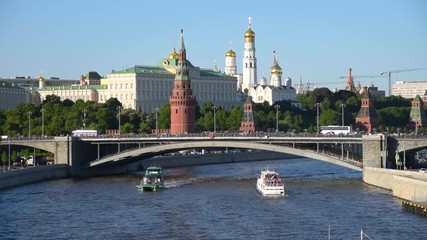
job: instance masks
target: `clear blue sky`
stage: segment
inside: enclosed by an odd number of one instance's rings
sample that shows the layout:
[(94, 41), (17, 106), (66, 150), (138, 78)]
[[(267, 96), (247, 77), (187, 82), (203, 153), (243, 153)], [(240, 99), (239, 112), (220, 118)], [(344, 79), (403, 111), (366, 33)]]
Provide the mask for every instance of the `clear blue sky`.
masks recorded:
[[(317, 84), (343, 81), (344, 83), (326, 86), (343, 88), (345, 80), (338, 77), (347, 75), (348, 66), (352, 66), (354, 75), (366, 75), (377, 74), (382, 71), (421, 68), (427, 68), (427, 0), (369, 0), (347, 1), (338, 0), (310, 1), (237, 1), (227, 0), (205, 1), (200, 0), (172, 1), (138, 1), (124, 0), (120, 1), (54, 0), (0, 0), (0, 77), (5, 78), (13, 76), (38, 76), (42, 70), (45, 77), (59, 77), (63, 79), (77, 79), (88, 71), (95, 70), (105, 77), (113, 69), (117, 70), (134, 65), (154, 65), (171, 52), (174, 46), (179, 46), (179, 31), (183, 27), (188, 59), (195, 65), (202, 67), (212, 67), (215, 59), (220, 70), (224, 69), (224, 58), (230, 42), (237, 55), (238, 68), (241, 73), (243, 50), (243, 35), (248, 26), (248, 17), (253, 17), (252, 25), (256, 35), (256, 54), (258, 62), (258, 79), (264, 76), (268, 78), (274, 49), (278, 54), (279, 62), (285, 76), (292, 76), (295, 85), (301, 75), (304, 82), (310, 81)], [(427, 70), (393, 74), (392, 81), (404, 80), (409, 81), (427, 80)], [(382, 89), (387, 89), (387, 78), (380, 78), (373, 81)], [(355, 79), (365, 85), (370, 83), (371, 79)]]

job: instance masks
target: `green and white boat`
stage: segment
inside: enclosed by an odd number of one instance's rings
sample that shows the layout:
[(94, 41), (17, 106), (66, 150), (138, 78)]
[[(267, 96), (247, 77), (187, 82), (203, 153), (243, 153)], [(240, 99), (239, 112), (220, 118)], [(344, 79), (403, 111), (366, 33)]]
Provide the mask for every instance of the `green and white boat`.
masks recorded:
[(147, 168), (145, 174), (140, 183), (139, 188), (140, 190), (145, 191), (155, 191), (159, 188), (162, 188), (164, 185), (164, 180), (161, 167), (153, 166)]

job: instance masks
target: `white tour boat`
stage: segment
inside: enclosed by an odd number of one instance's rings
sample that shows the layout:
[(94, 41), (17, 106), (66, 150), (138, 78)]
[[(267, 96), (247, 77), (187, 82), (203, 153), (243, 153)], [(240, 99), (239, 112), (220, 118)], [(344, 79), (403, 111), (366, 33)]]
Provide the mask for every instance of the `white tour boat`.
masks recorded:
[(267, 196), (284, 196), (285, 194), (284, 183), (282, 179), (278, 173), (274, 171), (267, 168), (266, 170), (261, 170), (260, 175), (257, 180), (257, 189), (262, 195)]

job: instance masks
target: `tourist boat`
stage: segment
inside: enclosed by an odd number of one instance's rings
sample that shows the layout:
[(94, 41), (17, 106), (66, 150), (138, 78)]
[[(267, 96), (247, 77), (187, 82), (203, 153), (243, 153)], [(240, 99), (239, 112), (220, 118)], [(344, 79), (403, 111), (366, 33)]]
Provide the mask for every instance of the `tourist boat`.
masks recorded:
[(147, 191), (155, 191), (159, 188), (163, 187), (164, 185), (164, 181), (161, 167), (152, 166), (147, 168), (145, 174), (142, 179), (139, 186), (138, 186), (140, 190)]
[(284, 184), (282, 179), (278, 173), (273, 170), (269, 170), (268, 168), (265, 170), (260, 171), (260, 175), (257, 180), (257, 191), (261, 193), (262, 195), (267, 196), (284, 196), (285, 194)]

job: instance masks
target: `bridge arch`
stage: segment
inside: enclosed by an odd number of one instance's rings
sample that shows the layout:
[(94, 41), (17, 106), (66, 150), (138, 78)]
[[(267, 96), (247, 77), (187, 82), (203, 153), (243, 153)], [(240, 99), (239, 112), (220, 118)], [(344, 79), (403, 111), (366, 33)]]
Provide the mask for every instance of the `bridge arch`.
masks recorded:
[(219, 148), (217, 147), (225, 148), (229, 147), (230, 148), (253, 149), (276, 152), (289, 154), (297, 156), (306, 157), (338, 165), (358, 171), (362, 171), (362, 168), (354, 165), (329, 156), (319, 154), (315, 152), (283, 146), (263, 143), (234, 141), (203, 141), (185, 142), (151, 146), (143, 148), (140, 148), (123, 152), (98, 159), (89, 163), (89, 167), (93, 167), (112, 162), (117, 162), (131, 158), (136, 158), (139, 156), (147, 155), (151, 156), (188, 149), (201, 148)]

